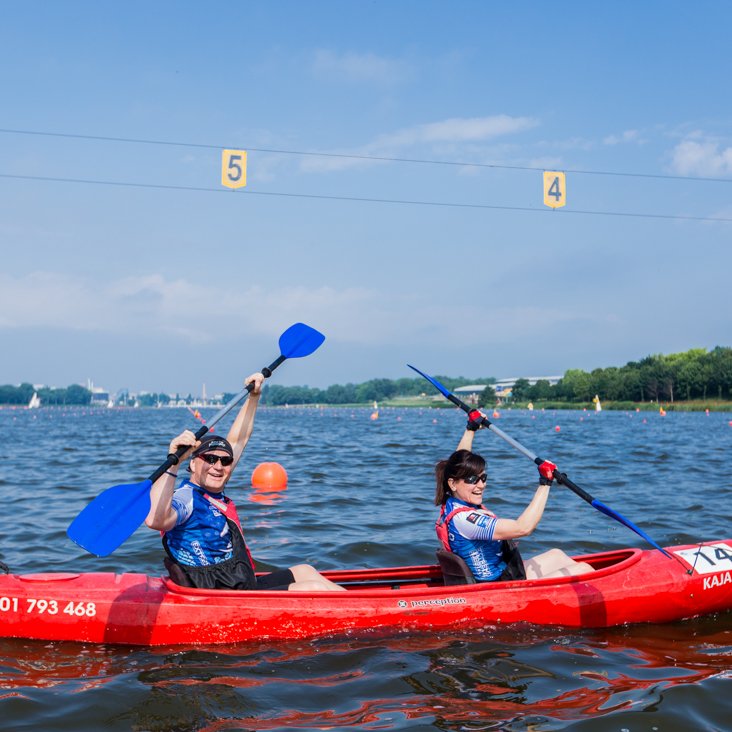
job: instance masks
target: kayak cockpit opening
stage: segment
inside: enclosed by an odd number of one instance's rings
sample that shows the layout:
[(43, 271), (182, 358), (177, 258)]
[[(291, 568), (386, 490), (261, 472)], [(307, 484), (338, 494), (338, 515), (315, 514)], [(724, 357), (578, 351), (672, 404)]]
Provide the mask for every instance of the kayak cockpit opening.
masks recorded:
[[(504, 586), (515, 588), (523, 586), (558, 584), (583, 580), (583, 575), (503, 582), (477, 583), (465, 574), (456, 561), (455, 567), (446, 569), (443, 564), (385, 568), (345, 570), (330, 570), (323, 573), (327, 579), (344, 587), (349, 591), (355, 591), (435, 589), (455, 585), (471, 586), (470, 592), (481, 590), (497, 590)], [(621, 549), (598, 554), (577, 556), (575, 560), (587, 562), (595, 571), (589, 574), (593, 579), (622, 570), (640, 560), (643, 553), (641, 549)], [(244, 593), (248, 595), (273, 594), (265, 590), (233, 590), (221, 589), (211, 590), (184, 586), (169, 575), (161, 578), (166, 589), (179, 595), (206, 596), (230, 594), (237, 595)]]

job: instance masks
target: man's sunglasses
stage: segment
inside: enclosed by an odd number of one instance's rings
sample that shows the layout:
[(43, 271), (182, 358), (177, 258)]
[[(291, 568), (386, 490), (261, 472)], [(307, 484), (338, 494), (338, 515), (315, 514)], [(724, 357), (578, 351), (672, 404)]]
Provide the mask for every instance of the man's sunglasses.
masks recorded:
[(467, 477), (463, 479), (465, 483), (473, 485), (479, 482), (487, 483), (487, 473), (483, 473), (479, 475), (472, 475)]
[(228, 455), (224, 456), (217, 455), (212, 453), (207, 453), (197, 456), (210, 465), (215, 465), (219, 460), (223, 467), (229, 467), (233, 462), (233, 457)]

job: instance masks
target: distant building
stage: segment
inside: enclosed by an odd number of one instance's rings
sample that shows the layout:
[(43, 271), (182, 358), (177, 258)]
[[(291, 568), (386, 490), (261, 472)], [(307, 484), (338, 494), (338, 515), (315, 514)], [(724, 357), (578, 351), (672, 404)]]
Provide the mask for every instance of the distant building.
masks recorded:
[[(499, 400), (503, 400), (511, 397), (513, 385), (521, 378), (526, 379), (530, 385), (534, 385), (539, 381), (546, 381), (552, 386), (556, 385), (563, 376), (531, 376), (529, 377), (517, 377), (502, 379), (490, 384), (494, 389)], [(458, 387), (453, 390), (455, 394), (461, 395), (467, 403), (473, 404), (477, 404), (480, 395), (488, 384), (477, 384)]]
[(93, 387), (91, 394), (90, 406), (102, 406), (107, 407), (110, 400), (110, 396), (108, 391), (103, 389), (99, 387)]
[(486, 386), (486, 384), (480, 384), (476, 385), (467, 385), (454, 388), (453, 392), (457, 395), (461, 396), (466, 403), (474, 405), (478, 405), (479, 398)]

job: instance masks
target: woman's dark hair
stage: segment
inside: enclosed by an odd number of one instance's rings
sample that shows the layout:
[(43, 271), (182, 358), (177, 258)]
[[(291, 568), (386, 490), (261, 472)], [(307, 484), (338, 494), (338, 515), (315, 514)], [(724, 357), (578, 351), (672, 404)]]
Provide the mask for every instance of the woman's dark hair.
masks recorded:
[(451, 494), (447, 479), (463, 479), (473, 475), (478, 475), (484, 472), (486, 463), (483, 457), (468, 450), (457, 450), (448, 459), (438, 462), (435, 468), (436, 484), (435, 505), (443, 505)]

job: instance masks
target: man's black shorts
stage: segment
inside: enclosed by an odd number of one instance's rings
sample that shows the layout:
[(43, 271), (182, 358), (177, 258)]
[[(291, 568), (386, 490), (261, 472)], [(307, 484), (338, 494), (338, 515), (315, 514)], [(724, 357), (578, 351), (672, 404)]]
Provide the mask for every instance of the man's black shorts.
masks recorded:
[(287, 590), (290, 584), (294, 583), (295, 581), (292, 571), (288, 568), (283, 570), (277, 570), (268, 574), (256, 577), (256, 590), (268, 590), (272, 591), (281, 590)]

